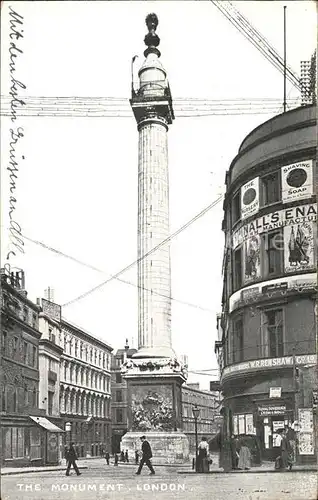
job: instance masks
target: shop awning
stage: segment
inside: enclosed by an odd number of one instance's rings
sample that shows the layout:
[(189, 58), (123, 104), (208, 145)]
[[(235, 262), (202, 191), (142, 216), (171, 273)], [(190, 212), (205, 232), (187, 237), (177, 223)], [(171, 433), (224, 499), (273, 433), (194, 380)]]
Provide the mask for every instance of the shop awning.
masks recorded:
[(51, 432), (60, 432), (58, 433), (65, 432), (65, 431), (61, 429), (46, 418), (45, 417), (31, 416), (30, 417), (32, 420), (43, 428)]

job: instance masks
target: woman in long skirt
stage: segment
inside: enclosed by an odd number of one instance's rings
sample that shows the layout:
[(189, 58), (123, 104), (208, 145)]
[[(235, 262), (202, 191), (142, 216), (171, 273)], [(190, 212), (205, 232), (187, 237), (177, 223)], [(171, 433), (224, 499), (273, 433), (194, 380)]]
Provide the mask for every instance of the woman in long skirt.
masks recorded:
[(245, 439), (243, 438), (241, 442), (240, 450), (239, 454), (238, 469), (245, 470), (247, 470), (251, 468), (251, 453), (249, 447), (248, 447)]

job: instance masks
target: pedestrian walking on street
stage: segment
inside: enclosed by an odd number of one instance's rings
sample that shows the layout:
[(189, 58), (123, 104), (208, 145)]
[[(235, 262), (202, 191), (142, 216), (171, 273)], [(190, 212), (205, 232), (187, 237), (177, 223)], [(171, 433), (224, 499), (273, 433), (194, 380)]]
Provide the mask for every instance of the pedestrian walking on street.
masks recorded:
[(139, 463), (139, 453), (137, 449), (135, 452), (135, 464), (138, 465)]
[(125, 462), (128, 463), (129, 463), (128, 449), (127, 451), (126, 449), (125, 456)]
[(292, 424), (286, 427), (286, 436), (288, 443), (288, 464), (289, 470), (292, 470), (292, 466), (294, 465), (296, 457), (296, 433), (294, 427), (295, 427), (295, 423)]
[(144, 464), (146, 464), (150, 470), (150, 474), (153, 475), (155, 474), (151, 461), (152, 456), (152, 452), (151, 447), (149, 443), (146, 439), (145, 435), (140, 438), (142, 442), (142, 456), (138, 469), (136, 473), (138, 475), (140, 475), (142, 469)]
[(110, 455), (108, 451), (106, 451), (105, 454), (105, 458), (107, 465), (109, 465)]
[(120, 456), (120, 461), (125, 462), (125, 456), (124, 451), (121, 451)]
[(71, 466), (73, 466), (73, 467), (75, 471), (78, 476), (81, 475), (77, 466), (76, 461), (78, 459), (76, 451), (74, 447), (74, 442), (72, 442), (68, 451), (68, 453), (67, 457), (68, 463), (66, 471), (66, 476), (69, 476)]

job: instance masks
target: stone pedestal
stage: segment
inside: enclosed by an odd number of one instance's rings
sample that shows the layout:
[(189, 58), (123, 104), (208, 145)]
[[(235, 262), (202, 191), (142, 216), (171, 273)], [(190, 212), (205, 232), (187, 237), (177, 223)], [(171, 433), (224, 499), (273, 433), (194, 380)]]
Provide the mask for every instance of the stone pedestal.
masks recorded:
[(154, 464), (174, 464), (186, 463), (189, 459), (189, 446), (188, 439), (182, 431), (181, 386), (186, 377), (186, 369), (180, 364), (176, 358), (143, 358), (139, 359), (133, 358), (126, 361), (122, 368), (122, 373), (127, 381), (128, 412), (129, 432), (123, 436), (121, 443), (121, 449), (128, 452), (132, 459), (135, 455), (135, 451), (141, 449), (140, 437), (145, 434), (152, 447)]
[[(153, 465), (175, 464), (183, 464), (189, 462), (189, 445), (187, 436), (179, 431), (174, 432), (129, 432), (124, 435), (121, 442), (121, 450), (128, 451), (130, 462), (135, 461), (135, 451), (141, 449), (141, 444), (140, 436), (145, 435), (151, 446), (153, 455), (152, 462)], [(139, 452), (139, 456), (141, 459), (141, 455)]]

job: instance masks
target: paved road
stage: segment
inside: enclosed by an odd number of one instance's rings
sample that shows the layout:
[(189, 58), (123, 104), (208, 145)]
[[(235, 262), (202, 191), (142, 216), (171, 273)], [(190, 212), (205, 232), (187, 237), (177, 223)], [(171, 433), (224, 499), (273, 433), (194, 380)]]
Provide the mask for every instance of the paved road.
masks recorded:
[(70, 477), (66, 477), (62, 471), (34, 473), (6, 476), (2, 478), (2, 500), (93, 500), (147, 500), (151, 499), (170, 500), (225, 500), (316, 500), (317, 480), (315, 472), (296, 472), (248, 474), (213, 474), (209, 475), (177, 474), (177, 470), (172, 468), (158, 467), (155, 476), (149, 476), (146, 468), (142, 471), (142, 475), (136, 476), (132, 467), (103, 467), (93, 466), (83, 472), (79, 478), (73, 473)]

